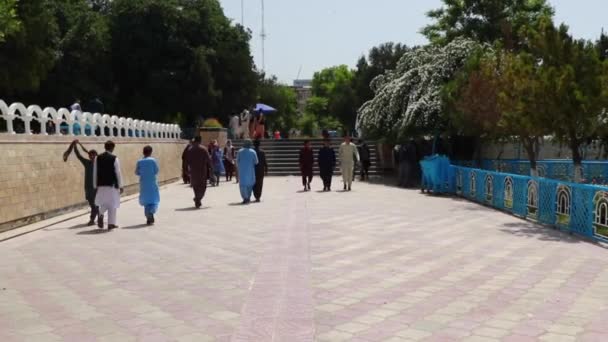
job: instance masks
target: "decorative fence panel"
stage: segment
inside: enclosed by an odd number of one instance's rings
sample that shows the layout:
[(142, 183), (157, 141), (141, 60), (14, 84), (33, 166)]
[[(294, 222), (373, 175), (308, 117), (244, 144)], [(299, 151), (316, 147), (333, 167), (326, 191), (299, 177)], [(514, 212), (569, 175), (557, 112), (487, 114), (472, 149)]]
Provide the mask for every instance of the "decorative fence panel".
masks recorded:
[[(484, 170), (528, 176), (530, 173), (530, 163), (526, 160), (482, 160), (479, 166), (475, 161), (456, 161), (452, 163), (459, 166), (472, 167), (478, 167)], [(539, 176), (563, 181), (572, 182), (574, 178), (574, 166), (572, 160), (543, 160), (537, 162), (537, 168)], [(582, 161), (584, 183), (600, 185), (608, 185), (608, 161)]]
[[(164, 139), (180, 139), (181, 131), (179, 125), (171, 124), (165, 124), (105, 114), (76, 111), (71, 111), (65, 108), (56, 109), (49, 107), (43, 109), (36, 105), (26, 106), (20, 103), (14, 103), (9, 106), (4, 101), (0, 99), (0, 119), (4, 120), (7, 134), (37, 134), (46, 135), (51, 134), (77, 136), (91, 136), (95, 135), (113, 137), (153, 138)], [(32, 123), (36, 123), (36, 129), (32, 129)]]
[(453, 193), (479, 203), (497, 208), (520, 217), (556, 227), (564, 231), (575, 233), (587, 237), (608, 242), (608, 188), (596, 185), (571, 183), (553, 179), (526, 176), (451, 165), (450, 174)]

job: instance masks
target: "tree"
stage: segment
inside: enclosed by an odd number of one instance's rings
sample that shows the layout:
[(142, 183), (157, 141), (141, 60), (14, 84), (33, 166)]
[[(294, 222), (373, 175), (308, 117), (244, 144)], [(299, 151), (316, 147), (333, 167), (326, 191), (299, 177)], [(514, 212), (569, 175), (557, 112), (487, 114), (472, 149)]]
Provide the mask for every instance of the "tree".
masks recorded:
[[(18, 94), (29, 93), (34, 93), (38, 90), (41, 83), (55, 64), (57, 55), (58, 33), (57, 23), (53, 14), (50, 0), (29, 0), (17, 2), (14, 13), (9, 5), (9, 18), (16, 12), (16, 18), (21, 22), (20, 29), (12, 31), (10, 35), (5, 36), (5, 41), (0, 43), (0, 86), (0, 93), (6, 98), (18, 98)], [(10, 18), (8, 22), (14, 22)]]
[(354, 128), (356, 117), (356, 97), (354, 89), (352, 88), (354, 73), (345, 65), (338, 66), (327, 68), (315, 73), (312, 82), (312, 92), (315, 97), (327, 99), (327, 113), (314, 113), (318, 115), (328, 115), (334, 117), (347, 127)]
[(422, 29), (422, 33), (433, 43), (446, 44), (460, 37), (468, 38), (483, 43), (492, 43), (501, 40), (506, 48), (515, 48), (520, 45), (521, 39), (519, 33), (522, 27), (534, 22), (540, 17), (553, 14), (553, 9), (547, 4), (546, 0), (443, 0), (444, 6), (426, 13), (428, 17), (435, 22)]
[(479, 48), (471, 56), (462, 70), (455, 75), (454, 79), (446, 84), (443, 90), (444, 96), (444, 110), (447, 114), (449, 119), (448, 131), (453, 135), (457, 136), (474, 137), (475, 145), (475, 151), (474, 155), (477, 160), (481, 160), (481, 146), (484, 141), (498, 140), (504, 136), (498, 125), (501, 118), (501, 113), (498, 102), (498, 95), (500, 91), (500, 82), (497, 70), (497, 59), (494, 51), (486, 48)]
[(110, 44), (111, 40), (107, 16), (93, 10), (88, 0), (74, 0), (76, 1), (55, 2), (54, 13), (58, 26), (59, 36), (57, 59), (54, 67), (42, 83), (35, 102), (58, 107), (65, 106), (78, 98), (84, 101), (83, 109), (87, 111), (87, 101), (97, 97), (106, 100), (106, 104), (113, 108), (112, 70), (110, 56)]
[(0, 43), (4, 41), (6, 37), (11, 35), (19, 30), (21, 23), (17, 16), (17, 0), (5, 0), (0, 3)]
[(608, 108), (608, 65), (606, 61), (602, 62), (596, 46), (591, 42), (583, 40), (575, 40), (569, 35), (567, 26), (555, 27), (550, 19), (541, 19), (537, 26), (528, 30), (529, 40), (527, 48), (534, 57), (548, 86), (543, 93), (546, 106), (553, 112), (552, 120), (547, 120), (547, 124), (552, 126), (555, 137), (570, 148), (575, 169), (574, 181), (578, 182), (582, 181), (582, 153), (581, 148), (591, 137), (595, 136), (601, 114)]
[(368, 57), (362, 56), (358, 61), (353, 80), (353, 86), (357, 99), (357, 108), (367, 101), (373, 98), (374, 94), (370, 86), (371, 82), (375, 77), (395, 68), (401, 57), (410, 49), (405, 45), (397, 43), (388, 42), (372, 48), (369, 52)]
[(269, 122), (272, 129), (282, 132), (287, 132), (296, 126), (297, 122), (297, 97), (295, 91), (292, 87), (278, 83), (277, 78), (274, 76), (268, 78), (262, 75), (259, 87), (259, 101), (262, 103), (268, 104), (274, 107), (278, 111), (269, 116)]
[(602, 31), (601, 35), (596, 44), (597, 46), (598, 52), (602, 61), (608, 59), (608, 35)]
[(444, 105), (443, 100), (443, 88), (465, 64), (469, 57), (480, 45), (476, 42), (464, 39), (457, 39), (443, 47), (430, 45), (411, 50), (402, 57), (395, 69), (375, 78), (372, 82), (371, 86), (375, 93), (375, 97), (366, 103), (359, 109), (358, 122), (358, 127), (364, 130), (366, 135), (396, 139), (402, 139), (411, 135), (434, 134), (446, 129), (446, 119), (443, 114)]
[(538, 65), (536, 59), (530, 54), (523, 52), (519, 54), (503, 53), (497, 69), (500, 85), (499, 104), (502, 114), (499, 124), (506, 134), (517, 137), (526, 151), (530, 164), (530, 174), (538, 177), (537, 164), (540, 148), (545, 136), (551, 134), (551, 122), (554, 109), (548, 101), (547, 94), (554, 80), (546, 72), (543, 68)]
[(225, 16), (218, 0), (114, 0), (112, 4), (111, 30), (112, 34), (112, 60), (117, 92), (117, 105), (119, 111), (133, 113), (146, 113), (149, 119), (160, 120), (177, 112), (182, 112), (188, 124), (192, 124), (202, 117), (217, 117), (227, 123), (229, 114), (248, 107), (255, 101), (257, 77), (248, 45), (251, 34), (238, 25), (233, 25)]

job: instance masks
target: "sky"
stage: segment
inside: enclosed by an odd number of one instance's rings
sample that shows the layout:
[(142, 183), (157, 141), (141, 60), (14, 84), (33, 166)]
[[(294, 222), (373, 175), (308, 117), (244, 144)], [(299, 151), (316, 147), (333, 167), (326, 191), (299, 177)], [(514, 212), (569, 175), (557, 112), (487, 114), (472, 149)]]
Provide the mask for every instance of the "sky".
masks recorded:
[[(312, 78), (314, 72), (330, 66), (344, 64), (354, 67), (359, 57), (367, 53), (369, 49), (382, 43), (391, 41), (404, 43), (410, 46), (423, 44), (428, 42), (419, 32), (422, 27), (429, 23), (425, 13), (442, 5), (441, 0), (264, 0), (265, 10), (265, 25), (266, 35), (264, 64), (266, 73), (277, 76), (282, 83), (291, 84), (295, 78), (303, 79)], [(577, 38), (596, 39), (600, 34), (603, 26), (608, 32), (608, 0), (549, 0), (556, 12), (555, 21), (559, 23), (565, 22), (570, 27), (571, 33)], [(261, 0), (220, 0), (226, 15), (239, 24), (244, 18), (244, 25), (252, 31), (251, 47), (257, 67), (262, 70), (261, 17)], [(242, 19), (241, 2), (245, 4)]]

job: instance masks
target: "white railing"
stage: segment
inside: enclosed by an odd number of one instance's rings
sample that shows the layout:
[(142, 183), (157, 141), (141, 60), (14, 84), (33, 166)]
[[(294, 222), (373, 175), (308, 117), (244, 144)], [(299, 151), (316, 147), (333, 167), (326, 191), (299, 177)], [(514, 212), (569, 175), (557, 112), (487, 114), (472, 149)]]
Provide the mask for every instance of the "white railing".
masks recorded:
[[(46, 135), (51, 134), (75, 136), (95, 136), (98, 128), (99, 136), (106, 137), (162, 138), (167, 139), (179, 139), (182, 132), (178, 124), (165, 124), (129, 118), (120, 117), (113, 115), (75, 111), (71, 111), (65, 108), (56, 109), (49, 107), (43, 109), (35, 104), (27, 107), (21, 103), (14, 103), (9, 106), (4, 101), (0, 99), (0, 118), (6, 122), (6, 129), (8, 134), (16, 134), (14, 127), (14, 122), (22, 122), (23, 126), (19, 133), (28, 134), (37, 134)], [(34, 121), (39, 123), (40, 131), (34, 133), (31, 128)], [(47, 133), (47, 125), (50, 131)]]

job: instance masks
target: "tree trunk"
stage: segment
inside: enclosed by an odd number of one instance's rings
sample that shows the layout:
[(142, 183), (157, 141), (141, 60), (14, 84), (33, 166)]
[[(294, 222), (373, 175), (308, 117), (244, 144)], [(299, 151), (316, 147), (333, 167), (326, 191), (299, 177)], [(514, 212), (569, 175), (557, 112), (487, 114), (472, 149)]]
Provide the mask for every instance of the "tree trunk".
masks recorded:
[(476, 137), (475, 140), (475, 145), (474, 160), (477, 165), (476, 166), (477, 168), (481, 168), (482, 164), (482, 153), (481, 148), (482, 146), (480, 137)]
[(537, 159), (538, 149), (536, 139), (527, 137), (529, 138), (522, 138), (522, 144), (527, 153), (530, 164), (530, 176), (534, 177), (538, 177), (537, 163)]
[(580, 145), (578, 139), (571, 137), (570, 148), (571, 148), (573, 164), (574, 164), (574, 182), (578, 183), (582, 183), (583, 181), (582, 156), (579, 149)]

